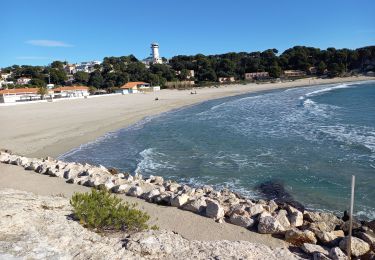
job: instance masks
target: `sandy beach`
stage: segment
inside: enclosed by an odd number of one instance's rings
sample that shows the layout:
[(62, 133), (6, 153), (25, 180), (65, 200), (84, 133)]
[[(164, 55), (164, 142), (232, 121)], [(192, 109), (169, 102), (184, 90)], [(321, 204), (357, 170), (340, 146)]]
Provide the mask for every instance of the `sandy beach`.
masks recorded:
[[(2, 123), (0, 134), (0, 148), (10, 150), (26, 156), (42, 157), (47, 156), (55, 157), (80, 145), (92, 141), (108, 132), (117, 130), (128, 126), (146, 117), (208, 100), (254, 92), (292, 87), (374, 79), (369, 77), (353, 77), (349, 78), (321, 79), (306, 79), (289, 82), (260, 84), (234, 85), (196, 89), (198, 95), (190, 95), (191, 90), (164, 90), (148, 94), (122, 95), (83, 99), (68, 100), (57, 102), (26, 104), (0, 107), (0, 119)], [(159, 100), (155, 101), (156, 96)]]

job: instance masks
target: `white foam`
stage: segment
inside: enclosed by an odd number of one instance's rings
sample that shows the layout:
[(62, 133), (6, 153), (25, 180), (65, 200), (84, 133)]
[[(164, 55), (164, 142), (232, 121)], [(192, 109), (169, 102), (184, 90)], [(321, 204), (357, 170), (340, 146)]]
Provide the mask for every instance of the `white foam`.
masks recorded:
[(156, 149), (152, 148), (148, 148), (140, 152), (142, 159), (137, 165), (135, 172), (136, 173), (152, 173), (157, 170), (162, 169), (176, 169), (176, 166), (171, 163), (171, 162), (166, 160), (162, 160), (163, 157), (168, 157), (164, 154), (159, 152), (156, 152)]

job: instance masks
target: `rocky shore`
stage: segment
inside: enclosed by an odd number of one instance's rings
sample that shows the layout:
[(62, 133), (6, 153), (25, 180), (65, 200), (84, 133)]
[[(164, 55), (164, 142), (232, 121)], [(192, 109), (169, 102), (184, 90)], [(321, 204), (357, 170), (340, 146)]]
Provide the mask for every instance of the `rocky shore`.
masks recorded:
[[(271, 234), (287, 241), (293, 246), (298, 248), (315, 259), (346, 259), (347, 244), (348, 240), (347, 236), (349, 227), (347, 216), (340, 218), (330, 213), (316, 212), (298, 209), (289, 204), (283, 203), (278, 203), (273, 200), (252, 200), (226, 189), (218, 191), (209, 186), (194, 188), (168, 180), (164, 180), (161, 176), (149, 176), (145, 178), (139, 174), (133, 175), (118, 172), (114, 169), (108, 169), (102, 166), (93, 166), (88, 164), (68, 163), (48, 158), (43, 159), (29, 158), (17, 155), (5, 151), (0, 153), (0, 162), (19, 166), (25, 169), (50, 176), (64, 178), (69, 183), (93, 187), (103, 186), (115, 193), (122, 193), (127, 195), (141, 198), (149, 202), (168, 206), (177, 207), (215, 220), (220, 223), (225, 221), (263, 234)], [(364, 259), (375, 259), (375, 221), (367, 222), (354, 221), (352, 242), (351, 247), (352, 256)], [(150, 238), (153, 242), (156, 238)]]

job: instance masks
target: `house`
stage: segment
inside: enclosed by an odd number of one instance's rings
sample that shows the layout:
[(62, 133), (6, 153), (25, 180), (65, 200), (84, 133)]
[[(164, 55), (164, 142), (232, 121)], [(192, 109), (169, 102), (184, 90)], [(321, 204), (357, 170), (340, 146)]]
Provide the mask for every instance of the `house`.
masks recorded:
[(269, 73), (267, 72), (252, 72), (250, 73), (245, 73), (245, 80), (264, 79), (269, 78)]
[(218, 79), (219, 83), (234, 82), (235, 80), (235, 78), (233, 77), (219, 77)]
[[(195, 71), (193, 70), (187, 70), (187, 73), (186, 80), (190, 80), (190, 79), (194, 78), (195, 74)], [(176, 70), (176, 74), (177, 76), (181, 74), (181, 71), (178, 70), (177, 72)]]
[(66, 72), (66, 73), (71, 75), (76, 73), (76, 64), (66, 64), (68, 65), (64, 65), (64, 69)]
[(127, 83), (121, 87), (120, 88), (120, 89), (115, 92), (117, 93), (126, 94), (137, 93), (142, 91), (147, 90), (150, 88), (150, 84), (145, 82), (129, 82)]
[(29, 83), (31, 80), (31, 78), (23, 77), (17, 79), (17, 84), (21, 85), (25, 85)]
[(40, 100), (42, 96), (38, 94), (38, 88), (16, 88), (14, 89), (8, 89), (0, 90), (0, 103), (12, 103), (26, 101), (36, 100)]
[(289, 77), (301, 77), (306, 76), (306, 72), (299, 70), (285, 70), (284, 72), (284, 76)]
[(94, 71), (95, 71), (95, 67), (96, 65), (100, 65), (102, 63), (99, 61), (91, 61), (87, 62), (82, 62), (75, 66), (75, 72), (81, 71), (85, 72), (90, 73)]
[(85, 97), (89, 95), (89, 88), (85, 86), (63, 86), (65, 87), (60, 87), (52, 89), (54, 93), (54, 97), (56, 98), (60, 98), (79, 97)]
[(11, 77), (11, 73), (1, 73), (1, 79), (4, 80), (9, 79), (7, 78)]

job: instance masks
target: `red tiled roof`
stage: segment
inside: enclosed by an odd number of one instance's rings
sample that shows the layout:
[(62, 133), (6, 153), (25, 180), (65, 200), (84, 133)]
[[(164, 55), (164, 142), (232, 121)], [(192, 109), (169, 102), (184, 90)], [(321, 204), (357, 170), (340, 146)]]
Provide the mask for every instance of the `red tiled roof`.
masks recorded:
[(17, 88), (13, 89), (8, 89), (0, 90), (0, 94), (22, 94), (20, 93), (29, 94), (36, 94), (38, 92), (38, 88)]
[(54, 92), (67, 91), (82, 90), (86, 90), (87, 92), (89, 88), (85, 86), (66, 86), (64, 87), (60, 87), (52, 89)]
[(137, 87), (139, 85), (149, 84), (150, 83), (142, 82), (129, 82), (127, 83), (120, 88), (123, 89), (128, 89)]

